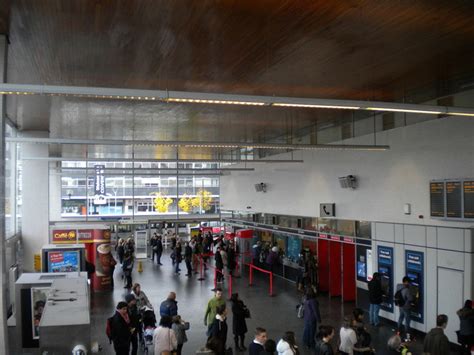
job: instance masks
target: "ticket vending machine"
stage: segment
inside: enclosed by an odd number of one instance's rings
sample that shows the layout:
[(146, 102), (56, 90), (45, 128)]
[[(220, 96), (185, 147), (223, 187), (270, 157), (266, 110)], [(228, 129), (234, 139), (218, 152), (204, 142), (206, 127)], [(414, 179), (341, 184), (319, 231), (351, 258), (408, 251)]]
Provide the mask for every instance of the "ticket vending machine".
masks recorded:
[(382, 246), (378, 246), (377, 250), (378, 270), (381, 276), (382, 289), (387, 296), (384, 300), (381, 305), (381, 309), (389, 312), (393, 312), (394, 308), (393, 301), (393, 248), (389, 247)]
[(406, 250), (405, 253), (405, 259), (406, 275), (410, 278), (411, 282), (410, 292), (415, 300), (414, 304), (411, 311), (411, 316), (412, 320), (422, 323), (424, 322), (424, 304), (423, 300), (424, 296), (423, 288), (424, 280), (424, 257), (423, 252), (421, 252)]

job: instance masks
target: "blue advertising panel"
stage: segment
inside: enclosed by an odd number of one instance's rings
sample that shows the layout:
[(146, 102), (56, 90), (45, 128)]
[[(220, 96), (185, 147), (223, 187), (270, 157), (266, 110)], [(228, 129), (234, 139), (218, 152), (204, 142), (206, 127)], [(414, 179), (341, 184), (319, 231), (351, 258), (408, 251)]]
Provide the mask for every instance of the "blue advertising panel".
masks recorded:
[(423, 295), (424, 273), (424, 253), (422, 252), (406, 250), (405, 253), (405, 258), (406, 274), (411, 280), (411, 286), (410, 290), (415, 298), (415, 301), (411, 310), (411, 316), (412, 320), (422, 323), (424, 322), (424, 308)]
[(302, 249), (302, 242), (300, 238), (295, 236), (288, 236), (287, 243), (287, 255), (288, 259), (294, 262), (297, 262)]
[(72, 272), (79, 271), (80, 266), (79, 261), (79, 251), (52, 251), (48, 253), (48, 272)]
[(389, 312), (393, 312), (394, 307), (392, 298), (393, 292), (393, 248), (390, 247), (378, 246), (377, 253), (378, 267), (378, 271), (381, 275), (381, 279), (382, 287), (384, 294), (388, 296), (381, 305), (381, 309)]

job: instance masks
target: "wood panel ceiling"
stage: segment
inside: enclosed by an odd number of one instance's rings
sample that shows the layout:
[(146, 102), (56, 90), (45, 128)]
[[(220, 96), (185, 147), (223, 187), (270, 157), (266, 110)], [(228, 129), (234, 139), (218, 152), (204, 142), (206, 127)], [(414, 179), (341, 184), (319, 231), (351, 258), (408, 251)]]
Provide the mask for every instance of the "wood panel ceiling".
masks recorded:
[[(16, 0), (11, 3), (9, 36), (10, 40), (8, 76), (9, 82), (153, 89), (162, 89), (272, 95), (401, 101), (406, 93), (429, 87), (439, 87), (453, 78), (472, 76), (474, 72), (474, 2), (461, 0), (378, 1), (361, 0), (334, 1), (254, 0), (142, 0), (138, 1), (120, 0)], [(208, 107), (204, 108), (184, 108), (176, 122), (165, 123), (170, 114), (156, 114), (156, 124), (174, 137), (195, 136), (222, 137), (228, 127), (229, 119), (236, 123), (235, 140), (258, 140), (262, 130), (274, 130), (270, 136), (286, 135), (289, 131), (285, 120), (290, 114), (303, 118), (298, 126), (344, 119), (341, 115), (325, 111), (285, 110), (279, 113), (233, 108), (226, 114), (222, 108)], [(67, 125), (60, 111), (47, 110), (45, 120), (52, 129)], [(101, 122), (103, 115), (82, 117), (92, 128), (88, 130), (95, 133), (94, 122)], [(210, 127), (217, 129), (215, 135), (203, 131)], [(67, 99), (58, 109), (71, 105)], [(154, 109), (163, 112), (155, 106), (149, 106), (144, 112)], [(189, 118), (197, 113), (201, 120)], [(215, 117), (234, 117), (220, 120)], [(237, 128), (240, 119), (242, 128)]]

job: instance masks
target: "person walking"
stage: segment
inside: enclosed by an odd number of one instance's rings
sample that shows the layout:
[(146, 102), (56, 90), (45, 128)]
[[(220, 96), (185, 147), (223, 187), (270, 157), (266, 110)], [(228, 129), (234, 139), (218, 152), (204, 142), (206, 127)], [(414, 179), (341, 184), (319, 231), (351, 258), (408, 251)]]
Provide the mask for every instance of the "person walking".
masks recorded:
[[(404, 329), (406, 341), (410, 341), (410, 333), (411, 311), (412, 305), (415, 299), (410, 289), (410, 285), (411, 281), (409, 277), (405, 276), (402, 280), (402, 284), (397, 285), (395, 297), (395, 303), (399, 308), (400, 313), (398, 321), (398, 330), (402, 333), (403, 325), (404, 320), (405, 322), (405, 329)], [(401, 296), (398, 298), (397, 296)]]
[(204, 325), (208, 326), (208, 332), (211, 325), (215, 318), (218, 306), (222, 306), (226, 304), (226, 303), (222, 296), (223, 293), (221, 288), (216, 288), (214, 297), (209, 300), (206, 309), (204, 317)]
[(138, 349), (138, 336), (141, 331), (141, 322), (140, 315), (137, 308), (137, 304), (135, 296), (133, 294), (129, 294), (125, 296), (125, 301), (128, 307), (128, 314), (130, 321), (130, 328), (131, 336), (130, 334), (131, 351), (131, 355), (137, 355)]
[(135, 283), (132, 288), (132, 292), (131, 294), (135, 296), (137, 303), (137, 307), (139, 311), (141, 311), (146, 307), (153, 309), (153, 307), (145, 293), (141, 289), (141, 288), (140, 284), (136, 283)]
[(324, 325), (320, 327), (317, 337), (317, 341), (316, 342), (314, 355), (333, 355), (334, 353), (330, 343), (335, 334), (335, 329), (331, 326), (324, 326)]
[(152, 251), (151, 258), (151, 259), (154, 264), (155, 259), (155, 255), (156, 255), (157, 248), (156, 243), (157, 245), (157, 240), (158, 238), (156, 233), (153, 233), (153, 235), (151, 238), (149, 243)]
[(190, 323), (183, 320), (182, 319), (180, 315), (177, 315), (173, 317), (173, 321), (172, 328), (175, 333), (175, 334), (177, 341), (177, 355), (181, 355), (182, 353), (182, 349), (185, 342), (187, 342), (186, 330), (190, 330)]
[(296, 344), (295, 336), (294, 332), (290, 331), (287, 331), (279, 341), (276, 348), (278, 355), (299, 355), (299, 352), (298, 347)]
[(182, 249), (180, 241), (179, 243), (178, 241), (174, 249), (174, 253), (175, 271), (175, 275), (179, 275), (180, 273), (180, 267), (179, 269), (180, 264), (182, 261)]
[(233, 273), (236, 267), (236, 257), (235, 246), (233, 241), (231, 241), (230, 240), (229, 245), (227, 252), (227, 266), (229, 275), (233, 276)]
[(125, 284), (124, 288), (131, 288), (132, 286), (132, 273), (134, 265), (134, 257), (132, 253), (126, 252), (124, 255), (124, 259), (122, 264), (122, 268), (125, 279)]
[(128, 313), (128, 306), (126, 302), (120, 301), (116, 307), (116, 311), (114, 315), (110, 321), (110, 340), (112, 341), (115, 352), (118, 355), (129, 355), (130, 349), (131, 336), (132, 330), (130, 324), (130, 319)]
[(423, 349), (424, 354), (431, 355), (445, 355), (450, 354), (449, 341), (447, 337), (444, 333), (448, 323), (448, 317), (443, 314), (437, 316), (436, 321), (436, 327), (430, 330), (426, 336), (424, 340)]
[(458, 341), (462, 346), (464, 350), (465, 354), (470, 354), (470, 350), (474, 343), (474, 310), (472, 307), (472, 300), (465, 300), (464, 307), (457, 311), (457, 314), (460, 320), (460, 330), (456, 333), (458, 333)]
[(316, 294), (312, 288), (308, 288), (306, 294), (305, 300), (303, 304), (304, 310), (304, 323), (303, 338), (303, 342), (308, 348), (313, 349), (315, 345), (315, 337), (317, 329), (317, 325), (321, 322), (321, 319), (319, 307), (319, 303), (316, 299)]
[[(233, 324), (234, 343), (236, 351), (246, 351), (245, 342), (245, 335), (248, 331), (246, 323), (246, 318), (250, 317), (250, 312), (242, 300), (241, 301), (237, 292), (231, 295), (232, 310), (233, 316)], [(240, 339), (240, 345), (238, 344)]]
[(369, 294), (369, 303), (370, 301), (369, 310), (369, 320), (370, 324), (377, 327), (380, 323), (379, 318), (380, 305), (383, 300), (383, 293), (380, 274), (377, 272), (375, 272), (371, 280), (368, 284)]
[(188, 277), (192, 276), (192, 264), (191, 266), (192, 260), (192, 249), (189, 243), (187, 241), (185, 244), (184, 257), (185, 263), (187, 270), (187, 274), (184, 276), (188, 276)]
[(163, 316), (160, 320), (159, 326), (154, 331), (153, 338), (154, 350), (154, 354), (159, 355), (168, 352), (170, 355), (172, 351), (177, 349), (178, 345), (175, 333), (171, 328), (172, 326), (172, 318), (168, 316)]
[[(249, 355), (259, 355), (265, 350), (264, 348), (264, 344), (266, 344), (267, 340), (267, 334), (266, 329), (259, 327), (257, 327), (255, 331), (255, 335), (254, 340), (250, 343), (248, 348), (249, 352), (248, 351)], [(274, 351), (277, 349), (273, 350)]]
[(178, 313), (178, 308), (176, 298), (176, 293), (174, 292), (170, 292), (166, 300), (161, 303), (160, 308), (160, 316), (162, 317), (166, 316), (173, 317), (177, 315)]
[(216, 344), (217, 348), (216, 355), (226, 355), (226, 344), (228, 327), (226, 321), (227, 315), (227, 311), (225, 303), (224, 305), (217, 306), (215, 318), (211, 324), (209, 331), (209, 339)]
[(124, 246), (125, 242), (124, 239), (120, 238), (118, 241), (117, 247), (116, 249), (117, 255), (119, 259), (120, 264), (124, 263), (123, 262), (125, 250), (124, 251)]
[(159, 265), (163, 265), (161, 262), (161, 258), (163, 250), (163, 246), (162, 239), (161, 235), (158, 235), (156, 242), (156, 250), (157, 264)]
[(224, 266), (220, 247), (218, 247), (215, 254), (215, 259), (216, 277), (216, 281), (217, 283), (221, 283), (223, 279), (223, 270)]

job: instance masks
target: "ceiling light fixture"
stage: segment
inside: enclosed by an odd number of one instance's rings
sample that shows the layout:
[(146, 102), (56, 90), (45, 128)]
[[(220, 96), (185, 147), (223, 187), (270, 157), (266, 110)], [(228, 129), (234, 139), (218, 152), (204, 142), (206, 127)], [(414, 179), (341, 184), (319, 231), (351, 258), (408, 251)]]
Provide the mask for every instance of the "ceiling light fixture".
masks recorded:
[(326, 109), (336, 109), (357, 110), (398, 112), (428, 114), (436, 115), (440, 114), (474, 117), (474, 108), (466, 108), (418, 104), (387, 102), (352, 100), (328, 99), (266, 96), (210, 93), (156, 90), (120, 89), (111, 88), (60, 86), (17, 84), (1, 83), (0, 88), (0, 94), (9, 95), (36, 95), (81, 97), (99, 99), (142, 100), (149, 100), (170, 103), (192, 103), (261, 106)]

